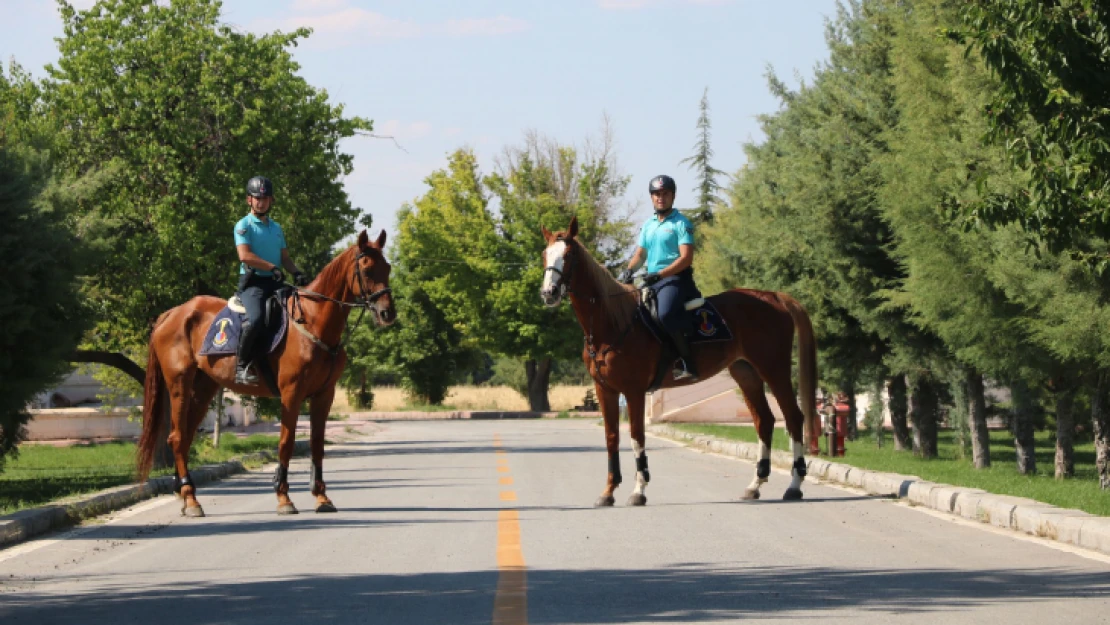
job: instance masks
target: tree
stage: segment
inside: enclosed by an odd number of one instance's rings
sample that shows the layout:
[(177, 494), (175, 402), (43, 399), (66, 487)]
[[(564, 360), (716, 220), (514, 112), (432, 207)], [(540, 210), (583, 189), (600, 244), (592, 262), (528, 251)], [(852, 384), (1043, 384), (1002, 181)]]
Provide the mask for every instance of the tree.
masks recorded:
[(993, 195), (983, 201), (965, 205), (970, 215), (992, 225), (1018, 223), (1029, 233), (1045, 241), (1052, 252), (1066, 251), (1107, 268), (1107, 255), (1087, 248), (1088, 237), (1110, 238), (1110, 126), (1106, 122), (1106, 103), (1110, 95), (1110, 78), (1105, 69), (1110, 53), (1110, 6), (1100, 0), (977, 0), (962, 4), (963, 27), (948, 30), (954, 38), (977, 50), (1000, 81), (990, 108), (992, 134), (1006, 149), (1014, 164), (1029, 175), (1029, 184), (1019, 192)]
[(369, 120), (343, 117), (342, 110), (300, 77), (288, 49), (310, 33), (306, 30), (258, 36), (219, 24), (221, 4), (213, 0), (176, 0), (166, 3), (131, 0), (103, 0), (85, 12), (59, 2), (64, 28), (57, 67), (48, 65), (43, 97), (57, 125), (56, 164), (62, 174), (79, 175), (111, 162), (116, 174), (75, 212), (77, 235), (92, 251), (81, 288), (97, 321), (87, 345), (109, 353), (145, 344), (151, 321), (165, 310), (199, 294), (226, 295), (231, 291), (238, 265), (230, 230), (245, 210), (243, 184), (251, 175), (264, 174), (275, 181), (277, 202), (273, 213), (289, 234), (290, 252), (304, 268), (321, 267), (331, 256), (332, 245), (352, 231), (358, 211), (351, 205), (339, 180), (352, 169), (351, 157), (339, 151), (339, 140), (371, 128)]
[(713, 153), (710, 143), (710, 135), (711, 125), (709, 115), (708, 87), (706, 87), (699, 105), (700, 113), (696, 125), (698, 129), (698, 139), (694, 146), (694, 154), (679, 162), (686, 165), (698, 175), (698, 204), (695, 216), (698, 222), (708, 222), (712, 220), (714, 208), (721, 202), (717, 195), (720, 185), (716, 179), (725, 173), (713, 167), (712, 163)]
[[(34, 396), (59, 380), (68, 369), (67, 360), (86, 329), (77, 293), (77, 243), (65, 224), (66, 214), (55, 200), (65, 191), (61, 183), (47, 179), (45, 159), (37, 152), (21, 150), (0, 138), (0, 220), (5, 225), (0, 240), (0, 291), (5, 301), (0, 309), (0, 381), (0, 467), (25, 436), (24, 426), (30, 418), (26, 405)], [(0, 89), (4, 89), (6, 82), (0, 74)]]
[[(435, 172), (426, 180), (430, 190), (401, 216), (397, 249), (398, 262), (410, 272), (413, 280), (456, 328), (480, 350), (525, 360), (530, 409), (548, 411), (547, 391), (554, 359), (570, 359), (581, 355), (581, 331), (568, 308), (544, 308), (537, 295), (544, 270), (537, 261), (544, 246), (540, 226), (562, 230), (574, 215), (580, 222), (580, 239), (603, 262), (616, 263), (632, 239), (628, 222), (614, 214), (628, 180), (617, 171), (610, 135), (606, 132), (597, 146), (588, 143), (583, 153), (529, 133), (522, 147), (506, 149), (499, 160), (499, 171), (485, 177), (480, 173), (474, 153), (461, 149), (449, 157), (448, 169)], [(490, 208), (491, 196), (497, 200), (497, 213)]]

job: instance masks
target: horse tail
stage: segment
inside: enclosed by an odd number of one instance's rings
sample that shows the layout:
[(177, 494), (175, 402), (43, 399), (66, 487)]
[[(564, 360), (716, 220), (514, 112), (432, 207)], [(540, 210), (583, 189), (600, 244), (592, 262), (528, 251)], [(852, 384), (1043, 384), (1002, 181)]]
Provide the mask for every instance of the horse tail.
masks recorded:
[(816, 343), (813, 327), (807, 311), (796, 299), (784, 293), (776, 293), (778, 298), (790, 313), (799, 337), (798, 349), (799, 365), (799, 390), (804, 418), (803, 431), (808, 435), (810, 452), (816, 449), (819, 438), (816, 399), (817, 370)]
[[(159, 443), (164, 437), (165, 424), (163, 404), (163, 397), (166, 385), (155, 346), (154, 331), (152, 329), (144, 387), (144, 394), (142, 431), (138, 448), (137, 465), (139, 482), (146, 480), (153, 465), (155, 452)], [(154, 326), (155, 330), (166, 315), (162, 315)]]

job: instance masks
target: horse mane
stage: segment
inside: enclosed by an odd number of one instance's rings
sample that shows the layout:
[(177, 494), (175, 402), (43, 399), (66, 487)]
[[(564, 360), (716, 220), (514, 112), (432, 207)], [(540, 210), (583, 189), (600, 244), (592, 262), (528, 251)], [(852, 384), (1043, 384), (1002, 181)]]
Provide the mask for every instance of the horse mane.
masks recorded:
[(597, 289), (599, 306), (619, 333), (623, 332), (634, 321), (639, 302), (637, 289), (631, 286), (622, 284), (613, 278), (609, 270), (600, 264), (589, 252), (585, 247), (576, 241), (573, 248), (578, 250), (581, 270), (585, 272)]
[(346, 272), (350, 267), (350, 262), (341, 262), (349, 257), (354, 251), (358, 249), (358, 244), (352, 246), (337, 256), (324, 267), (317, 276), (316, 280), (319, 280), (321, 285), (343, 284), (346, 279)]

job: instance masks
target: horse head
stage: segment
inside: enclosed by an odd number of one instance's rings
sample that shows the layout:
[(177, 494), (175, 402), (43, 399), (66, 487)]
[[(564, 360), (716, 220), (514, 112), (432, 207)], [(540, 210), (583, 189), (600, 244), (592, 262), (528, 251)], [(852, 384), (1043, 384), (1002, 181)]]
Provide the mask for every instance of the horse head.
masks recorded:
[(353, 282), (356, 301), (364, 304), (374, 312), (376, 323), (380, 326), (389, 326), (397, 320), (389, 286), (391, 266), (384, 256), (383, 251), (386, 240), (386, 231), (382, 231), (376, 241), (370, 241), (365, 230), (360, 233), (357, 243), (358, 252), (355, 258)]
[(544, 263), (545, 267), (542, 286), (540, 292), (541, 299), (546, 306), (553, 307), (559, 305), (570, 287), (572, 264), (571, 249), (578, 243), (575, 239), (578, 233), (577, 217), (573, 217), (566, 231), (553, 233), (541, 226), (543, 235), (547, 244), (544, 253)]

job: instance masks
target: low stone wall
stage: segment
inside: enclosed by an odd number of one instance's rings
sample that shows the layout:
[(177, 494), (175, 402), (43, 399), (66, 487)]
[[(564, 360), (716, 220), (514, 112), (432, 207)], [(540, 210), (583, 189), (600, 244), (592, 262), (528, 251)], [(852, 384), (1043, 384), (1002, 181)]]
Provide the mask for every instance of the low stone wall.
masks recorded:
[(76, 439), (124, 439), (137, 438), (141, 433), (141, 420), (131, 418), (130, 411), (123, 408), (106, 412), (96, 408), (53, 408), (30, 411), (33, 417), (27, 425), (29, 441), (42, 441)]

